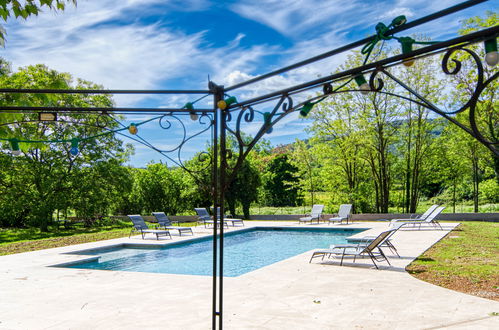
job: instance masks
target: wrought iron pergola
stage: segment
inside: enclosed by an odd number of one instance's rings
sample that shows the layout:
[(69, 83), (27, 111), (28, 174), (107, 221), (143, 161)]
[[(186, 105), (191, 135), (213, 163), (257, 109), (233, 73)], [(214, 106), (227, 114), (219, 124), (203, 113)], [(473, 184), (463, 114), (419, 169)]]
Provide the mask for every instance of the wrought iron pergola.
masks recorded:
[[(57, 113), (61, 114), (84, 113), (100, 117), (97, 126), (113, 134), (123, 135), (145, 145), (162, 154), (172, 163), (197, 175), (184, 165), (181, 155), (184, 147), (188, 142), (206, 132), (211, 135), (212, 153), (204, 152), (207, 166), (212, 167), (212, 182), (213, 206), (220, 207), (220, 216), (214, 211), (213, 242), (212, 306), (212, 328), (222, 329), (223, 321), (224, 228), (219, 224), (225, 213), (224, 207), (225, 195), (228, 186), (247, 156), (259, 140), (284, 118), (294, 112), (299, 112), (306, 117), (315, 104), (338, 93), (353, 92), (382, 93), (414, 102), (453, 123), (480, 142), (499, 158), (499, 137), (497, 131), (499, 116), (497, 112), (490, 118), (488, 129), (492, 124), (492, 129), (485, 132), (483, 127), (477, 123), (477, 104), (482, 93), (499, 75), (497, 71), (485, 79), (483, 61), (470, 46), (482, 42), (495, 42), (499, 34), (499, 25), (445, 41), (432, 43), (415, 50), (405, 49), (401, 54), (373, 62), (252, 98), (239, 101), (228, 94), (298, 68), (323, 60), (373, 42), (377, 38), (387, 38), (401, 32), (473, 6), (485, 0), (465, 2), (411, 22), (401, 22), (391, 25), (380, 33), (308, 59), (229, 87), (222, 86), (210, 81), (207, 90), (120, 90), (0, 89), (0, 93), (42, 94), (111, 94), (184, 95), (211, 96), (213, 103), (212, 107), (195, 109), (191, 102), (180, 108), (130, 108), (116, 107), (112, 108), (38, 107), (0, 106), (0, 113)], [(388, 69), (407, 61), (442, 54), (442, 72), (447, 75), (457, 75), (463, 66), (456, 58), (456, 54), (463, 52), (468, 55), (476, 70), (475, 86), (468, 100), (457, 109), (447, 110), (439, 107), (418, 93)], [(130, 126), (141, 125), (145, 122), (123, 126), (118, 129), (106, 128), (108, 121), (116, 121), (113, 114), (148, 114), (154, 117), (146, 122), (157, 121), (160, 127), (166, 130), (172, 129), (174, 122), (181, 127), (182, 138), (178, 144), (168, 149), (162, 149), (141, 138)], [(384, 90), (383, 79), (389, 79), (407, 93), (403, 95)], [(259, 125), (257, 132), (249, 138), (243, 136), (243, 124)], [(235, 139), (238, 152), (234, 154), (227, 147), (228, 135)], [(193, 132), (189, 132), (184, 120), (193, 120), (200, 126)], [(454, 115), (468, 111), (467, 122), (458, 121)], [(351, 90), (346, 82), (355, 80), (360, 87)], [(363, 79), (363, 75), (369, 75), (369, 80)], [(13, 142), (24, 142), (20, 139)], [(497, 42), (495, 50), (497, 57)]]

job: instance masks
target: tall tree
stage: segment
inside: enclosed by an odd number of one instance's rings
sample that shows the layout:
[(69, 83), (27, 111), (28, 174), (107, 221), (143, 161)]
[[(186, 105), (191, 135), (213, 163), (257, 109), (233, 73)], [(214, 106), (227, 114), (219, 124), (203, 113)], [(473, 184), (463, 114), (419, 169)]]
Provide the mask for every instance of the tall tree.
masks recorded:
[(176, 214), (192, 207), (192, 204), (188, 202), (187, 194), (190, 190), (187, 181), (185, 180), (184, 173), (179, 169), (171, 169), (162, 163), (153, 163), (148, 165), (146, 169), (139, 170), (136, 176), (140, 199), (142, 206), (142, 211), (149, 213), (157, 211), (161, 211), (167, 214)]
[[(101, 134), (118, 125), (113, 120), (107, 121), (106, 129), (101, 126), (103, 117), (99, 115), (60, 113), (57, 121), (39, 121), (37, 114), (26, 113), (16, 115), (15, 124), (7, 125), (6, 123), (13, 118), (0, 114), (0, 122), (5, 128), (0, 132), (4, 150), (11, 147), (4, 139), (14, 139), (41, 142), (19, 143), (21, 155), (17, 157), (1, 154), (5, 161), (0, 162), (2, 172), (7, 173), (0, 183), (4, 192), (0, 197), (0, 206), (5, 212), (0, 212), (1, 222), (12, 222), (3, 217), (13, 216), (17, 220), (16, 225), (34, 224), (46, 232), (55, 209), (70, 207), (72, 192), (80, 183), (75, 175), (81, 169), (98, 161), (106, 162), (114, 158), (123, 161), (126, 157), (127, 153), (122, 141), (115, 138), (113, 134)], [(6, 88), (24, 88), (47, 89), (57, 88), (98, 89), (102, 87), (79, 79), (74, 86), (70, 75), (51, 70), (42, 65), (24, 67), (17, 72), (0, 76), (0, 84)], [(0, 99), (0, 104), (5, 105), (87, 107), (111, 107), (113, 103), (109, 96), (80, 94), (65, 95), (25, 94), (3, 94)], [(66, 142), (74, 138), (80, 139), (78, 146), (79, 152), (71, 151), (75, 146)], [(8, 204), (15, 199), (15, 204)]]
[[(324, 167), (322, 181), (326, 183), (326, 187), (334, 187), (335, 195), (343, 193), (347, 196), (347, 200), (358, 211), (370, 211), (365, 193), (360, 195), (360, 187), (367, 179), (366, 175), (367, 165), (364, 155), (364, 134), (360, 127), (359, 110), (352, 93), (340, 93), (316, 106), (312, 114), (313, 122), (309, 129), (315, 136), (310, 140), (318, 152), (319, 161)], [(344, 203), (342, 199), (336, 202)]]
[(392, 181), (392, 176), (393, 156), (390, 152), (390, 148), (394, 142), (396, 129), (394, 126), (394, 120), (398, 110), (398, 106), (394, 99), (386, 95), (375, 93), (369, 93), (372, 94), (360, 100), (364, 96), (359, 96), (359, 103), (362, 104), (360, 116), (361, 120), (361, 125), (366, 134), (366, 160), (370, 167), (373, 178), (375, 193), (376, 208), (377, 212), (387, 213), (390, 201), (390, 192)]
[[(487, 139), (497, 141), (499, 138), (499, 111), (496, 111), (499, 107), (498, 90), (499, 92), (499, 81), (496, 79), (481, 93), (477, 103), (476, 112), (476, 122), (481, 132)], [(469, 100), (474, 91), (476, 83), (477, 71), (477, 66), (469, 53), (465, 52), (458, 52), (455, 57), (462, 63), (462, 67), (454, 80), (456, 91), (452, 96), (453, 105), (457, 106)], [(463, 35), (485, 28), (499, 25), (499, 12), (487, 12), (484, 18), (477, 16), (468, 19), (462, 22), (462, 27), (458, 32)], [(486, 159), (494, 169), (497, 182), (499, 183), (499, 157), (490, 151), (490, 156)], [(481, 59), (485, 56), (483, 45), (475, 44), (466, 47), (471, 49), (478, 54)], [(483, 66), (485, 80), (489, 79), (497, 70), (485, 64)]]
[[(402, 115), (398, 134), (400, 137), (400, 145), (399, 149), (404, 160), (404, 208), (406, 213), (415, 213), (419, 202), (421, 191), (421, 185), (425, 178), (428, 166), (433, 155), (431, 149), (436, 136), (435, 131), (437, 123), (430, 115), (430, 111), (424, 107), (417, 103), (400, 100), (402, 107)], [(404, 82), (408, 84), (415, 92), (431, 102), (436, 103), (442, 98), (444, 85), (435, 73), (438, 72), (439, 66), (435, 58), (428, 57), (416, 60), (411, 67), (400, 66), (398, 72)]]
[[(370, 92), (365, 95), (356, 91), (351, 96), (342, 98), (343, 103), (333, 103), (332, 105), (338, 107), (350, 107), (347, 111), (335, 110), (333, 116), (329, 118), (323, 114), (319, 114), (321, 122), (332, 123), (329, 130), (337, 136), (341, 135), (338, 144), (345, 153), (343, 158), (349, 168), (353, 166), (352, 162), (357, 156), (352, 157), (352, 152), (358, 148), (361, 152), (354, 153), (362, 157), (370, 170), (375, 194), (375, 211), (387, 213), (389, 207), (393, 157), (391, 153), (391, 148), (395, 139), (396, 128), (394, 123), (399, 111), (399, 103), (389, 96), (384, 94)], [(340, 70), (360, 66), (364, 58), (359, 52), (348, 57), (344, 66)], [(385, 90), (393, 90), (394, 86), (390, 81), (385, 81)], [(387, 56), (384, 52), (378, 51), (379, 56)], [(357, 131), (354, 135), (348, 129), (353, 129)], [(341, 123), (340, 120), (346, 118), (347, 123)], [(335, 141), (335, 137), (331, 136), (331, 141)], [(315, 127), (325, 126), (323, 123)], [(348, 137), (351, 133), (353, 138)], [(343, 117), (334, 117), (338, 115)]]
[(315, 193), (322, 188), (321, 182), (319, 174), (320, 168), (318, 158), (318, 153), (314, 150), (311, 149), (314, 147), (307, 142), (299, 140), (296, 140), (293, 146), (291, 154), (290, 161), (298, 170), (296, 173), (297, 180), (293, 184), (300, 190), (304, 192), (308, 192), (310, 195), (311, 204), (315, 204)]
[[(474, 209), (474, 212), (479, 212), (479, 194), (480, 182), (484, 179), (485, 167), (491, 163), (486, 161), (490, 159), (490, 153), (488, 153), (486, 148), (474, 138), (455, 125), (451, 124), (447, 126), (443, 136), (448, 147), (452, 149), (448, 154), (461, 158), (452, 165), (454, 166), (459, 166), (464, 168), (463, 179), (467, 179), (471, 184), (472, 197)], [(466, 114), (459, 114), (455, 117), (460, 118), (466, 117)], [(456, 169), (454, 175), (460, 174), (462, 170)], [(458, 179), (451, 176), (451, 179)]]
[[(122, 165), (123, 160), (117, 157), (106, 160), (102, 160), (94, 162), (89, 166), (79, 167), (74, 170), (71, 180), (78, 182), (78, 184), (73, 184), (70, 194), (71, 200), (67, 206), (74, 210), (76, 216), (83, 219), (87, 225), (91, 225), (97, 217), (115, 213), (123, 203), (123, 198), (130, 194), (133, 184), (133, 178), (130, 174), (130, 170)], [(62, 207), (57, 207), (57, 209), (65, 209)]]
[(299, 191), (295, 183), (299, 180), (296, 176), (298, 169), (297, 167), (290, 163), (287, 153), (282, 153), (271, 156), (266, 168), (265, 174), (263, 178), (263, 184), (262, 188), (264, 197), (262, 198), (265, 204), (269, 206), (295, 206), (300, 204), (301, 200), (299, 196)]
[(258, 188), (260, 187), (261, 183), (260, 173), (250, 160), (246, 159), (243, 162), (237, 173), (236, 177), (234, 179), (229, 185), (226, 195), (226, 199), (228, 204), (229, 210), (232, 215), (236, 215), (236, 203), (240, 203), (243, 211), (244, 219), (250, 219), (250, 209), (251, 203), (256, 202), (258, 197)]

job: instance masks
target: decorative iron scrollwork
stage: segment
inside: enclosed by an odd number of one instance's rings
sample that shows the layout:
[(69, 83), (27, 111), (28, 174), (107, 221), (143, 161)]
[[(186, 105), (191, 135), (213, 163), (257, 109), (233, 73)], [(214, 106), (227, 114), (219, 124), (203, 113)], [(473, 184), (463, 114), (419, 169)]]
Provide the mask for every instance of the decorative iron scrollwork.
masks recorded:
[[(186, 170), (192, 174), (203, 171), (213, 165), (212, 153), (205, 151), (198, 153), (198, 160), (204, 165), (196, 169), (186, 167), (182, 158), (183, 149), (191, 140), (212, 129), (214, 124), (212, 114), (208, 113), (202, 113), (199, 117), (196, 122), (204, 127), (192, 134), (188, 135), (184, 121), (187, 117), (185, 113), (179, 114), (169, 113), (151, 118), (144, 122), (150, 122), (157, 121), (160, 128), (166, 131), (178, 126), (181, 126), (181, 133), (177, 142), (169, 148), (165, 149), (156, 146), (140, 136), (140, 134), (128, 134), (127, 126), (122, 123), (114, 116), (112, 112), (105, 112), (96, 114), (88, 114), (96, 117), (93, 124), (83, 121), (73, 120), (69, 117), (60, 116), (57, 121), (49, 122), (55, 124), (76, 125), (97, 128), (105, 132), (96, 133), (98, 137), (104, 134), (116, 134), (125, 137), (150, 148), (156, 151), (166, 158), (171, 163)], [(39, 123), (39, 120), (29, 119), (3, 123), (0, 126), (4, 126), (34, 123)], [(91, 137), (82, 137), (79, 139), (87, 139)], [(116, 129), (116, 125), (119, 125), (120, 129)]]
[[(227, 163), (228, 171), (228, 178), (227, 182), (230, 182), (246, 157), (263, 135), (271, 132), (271, 128), (284, 117), (297, 109), (293, 107), (293, 98), (287, 93), (283, 93), (278, 99), (277, 103), (273, 107), (271, 111), (265, 112), (255, 110), (252, 105), (236, 108), (232, 108), (228, 111), (224, 113), (225, 117), (225, 129), (234, 137), (237, 144), (236, 148), (238, 149), (236, 160), (231, 164)], [(248, 137), (243, 136), (242, 126), (244, 123), (249, 124), (254, 123), (257, 118), (262, 119), (262, 124), (254, 136)], [(235, 128), (229, 127), (234, 113), (238, 112), (235, 123)]]
[(373, 92), (380, 92), (382, 91), (384, 87), (384, 80), (376, 76), (381, 72), (383, 72), (383, 69), (381, 68), (376, 68), (378, 69), (374, 70), (370, 76), (369, 81), (370, 90)]
[[(485, 82), (484, 67), (480, 57), (473, 50), (460, 46), (446, 50), (441, 63), (442, 71), (446, 74), (452, 76), (458, 75), (463, 69), (463, 63), (459, 60), (453, 57), (459, 52), (465, 52), (473, 62), (474, 68), (473, 74), (477, 76), (473, 80), (475, 84), (466, 101), (456, 109), (447, 110), (439, 107), (413, 89), (400, 79), (383, 67), (378, 67), (372, 71), (369, 80), (369, 84), (371, 91), (391, 95), (397, 97), (416, 103), (445, 118), (465, 131), (479, 141), (495, 154), (499, 157), (499, 142), (498, 137), (494, 129), (498, 125), (499, 119), (499, 114), (497, 111), (495, 117), (488, 118), (489, 122), (485, 125), (479, 125), (479, 120), (477, 117), (477, 106), (480, 96), (486, 87), (498, 78), (499, 73), (492, 74)], [(383, 80), (377, 76), (382, 73), (408, 92), (411, 97), (407, 97), (393, 92), (382, 91), (385, 85)], [(464, 123), (458, 120), (455, 115), (468, 110), (468, 120)], [(486, 126), (487, 132), (483, 131)]]
[[(150, 147), (168, 159), (174, 164), (184, 169), (192, 174), (198, 172), (200, 172), (212, 165), (212, 156), (210, 152), (203, 151), (198, 154), (198, 159), (203, 165), (200, 169), (187, 168), (182, 159), (182, 150), (190, 141), (211, 129), (214, 124), (212, 114), (201, 113), (196, 121), (201, 125), (206, 125), (205, 127), (191, 135), (187, 134), (186, 126), (182, 119), (186, 119), (186, 115), (181, 117), (177, 114), (171, 112), (159, 117), (158, 124), (163, 130), (169, 130), (174, 128), (174, 122), (181, 127), (181, 137), (178, 142), (168, 149), (162, 149), (152, 146)], [(170, 156), (175, 152), (175, 157)]]

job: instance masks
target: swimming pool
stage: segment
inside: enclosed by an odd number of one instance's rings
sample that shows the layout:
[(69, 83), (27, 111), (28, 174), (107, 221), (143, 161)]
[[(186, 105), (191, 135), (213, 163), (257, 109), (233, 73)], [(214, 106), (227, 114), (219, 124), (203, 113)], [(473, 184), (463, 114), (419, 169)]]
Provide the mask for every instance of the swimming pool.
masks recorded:
[[(224, 239), (224, 276), (235, 277), (302, 253), (312, 249), (329, 247), (330, 244), (339, 244), (346, 243), (346, 238), (365, 229), (290, 228), (268, 227), (258, 227), (227, 233)], [(173, 244), (169, 244), (159, 249), (130, 247), (123, 247), (103, 250), (81, 251), (76, 254), (100, 256), (98, 259), (64, 266), (74, 268), (130, 271), (194, 275), (212, 275), (212, 237), (205, 237)]]

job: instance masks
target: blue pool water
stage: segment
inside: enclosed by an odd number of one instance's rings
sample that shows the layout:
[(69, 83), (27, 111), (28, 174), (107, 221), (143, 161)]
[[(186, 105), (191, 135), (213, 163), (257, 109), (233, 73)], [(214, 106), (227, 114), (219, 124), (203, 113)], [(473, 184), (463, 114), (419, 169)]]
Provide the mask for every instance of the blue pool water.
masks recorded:
[[(346, 238), (363, 230), (354, 230), (323, 229), (279, 228), (258, 228), (229, 233), (225, 235), (224, 244), (224, 276), (235, 277), (316, 248), (325, 248), (332, 244), (339, 244), (346, 243)], [(194, 275), (212, 275), (212, 238), (208, 237), (172, 245), (157, 249), (145, 248), (120, 248), (104, 250), (84, 251), (77, 254), (101, 256), (98, 260), (70, 265), (69, 268), (97, 269)]]

